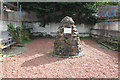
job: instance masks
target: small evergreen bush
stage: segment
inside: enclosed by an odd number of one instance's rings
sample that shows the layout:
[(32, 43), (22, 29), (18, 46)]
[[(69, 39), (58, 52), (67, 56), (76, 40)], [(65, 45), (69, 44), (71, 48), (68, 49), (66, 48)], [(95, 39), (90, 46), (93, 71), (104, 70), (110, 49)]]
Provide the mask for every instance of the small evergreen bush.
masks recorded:
[(8, 30), (9, 34), (8, 32), (9, 36), (13, 37), (12, 38), (12, 40), (18, 43), (23, 43), (23, 41), (29, 41), (30, 40), (29, 36), (30, 38), (30, 34), (28, 30), (26, 30), (26, 26), (21, 25), (23, 26), (21, 27), (19, 26), (15, 28), (12, 23), (11, 23), (6, 26), (8, 26)]
[[(120, 51), (120, 33), (118, 36), (118, 51)], [(120, 31), (119, 30), (119, 32), (120, 32)]]

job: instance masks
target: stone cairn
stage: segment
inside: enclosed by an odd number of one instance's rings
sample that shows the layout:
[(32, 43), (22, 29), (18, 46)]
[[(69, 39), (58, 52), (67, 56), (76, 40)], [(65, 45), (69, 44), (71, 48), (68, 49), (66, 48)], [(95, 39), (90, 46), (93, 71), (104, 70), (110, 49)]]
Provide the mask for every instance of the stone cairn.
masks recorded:
[[(80, 39), (79, 39), (77, 30), (75, 24), (74, 26), (74, 22), (72, 18), (67, 16), (64, 18), (63, 18), (60, 24), (60, 27), (58, 29), (60, 30), (58, 30), (56, 38), (54, 44), (54, 50), (53, 54), (55, 55), (62, 56), (76, 56), (81, 54), (81, 48)], [(64, 30), (69, 30), (67, 31)]]

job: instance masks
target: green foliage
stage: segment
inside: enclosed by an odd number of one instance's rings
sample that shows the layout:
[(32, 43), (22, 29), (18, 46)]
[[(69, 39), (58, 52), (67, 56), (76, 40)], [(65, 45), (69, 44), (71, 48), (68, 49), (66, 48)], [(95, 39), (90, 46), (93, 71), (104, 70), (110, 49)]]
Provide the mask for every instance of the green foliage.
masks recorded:
[(19, 27), (19, 26), (15, 28), (11, 22), (9, 25), (8, 23), (8, 28), (9, 36), (11, 36), (13, 41), (18, 42), (16, 43), (21, 43), (26, 40), (26, 41), (29, 40), (30, 40), (29, 36), (30, 38), (30, 34), (26, 29), (26, 27), (22, 25), (22, 27)]
[(116, 5), (120, 6), (120, 3), (118, 2), (111, 2), (107, 1), (109, 2), (95, 2), (94, 6), (95, 5)]
[(10, 35), (13, 39), (13, 41), (16, 37), (15, 35), (14, 37), (15, 33), (15, 29), (12, 23), (11, 23), (7, 25), (8, 27), (9, 37)]
[(96, 13), (96, 5), (120, 5), (120, 3), (118, 2), (109, 2), (109, 0), (106, 2), (33, 2), (35, 3), (27, 2), (28, 3), (24, 2), (22, 3), (22, 5), (23, 3), (22, 8), (27, 11), (31, 11), (36, 12), (40, 22), (42, 23), (41, 26), (45, 26), (45, 24), (53, 22), (58, 23), (66, 16), (69, 16), (73, 18), (75, 22), (80, 24), (81, 23), (89, 24), (93, 24), (97, 23), (98, 16), (94, 15), (92, 15)]
[(43, 2), (28, 3), (30, 2), (26, 3), (23, 3), (22, 8), (27, 11), (31, 11), (36, 12), (40, 22), (42, 23), (42, 26), (46, 26), (44, 25), (51, 22), (55, 22), (56, 23), (61, 21), (61, 18), (62, 20), (65, 16), (69, 16), (72, 17), (75, 21), (76, 23), (80, 23), (93, 24), (97, 22), (96, 16), (92, 14), (95, 13), (96, 13), (96, 7), (95, 7), (93, 2), (88, 3), (86, 2), (45, 2), (47, 3)]
[(20, 43), (22, 40), (22, 27), (17, 27), (15, 28), (12, 23), (11, 23), (6, 26), (8, 26), (8, 30), (9, 34), (8, 32), (9, 36), (11, 36), (13, 41)]
[(24, 40), (20, 43), (25, 44), (26, 44), (34, 40), (35, 39), (30, 39), (28, 40)]
[(31, 40), (30, 39), (30, 34), (31, 34), (29, 29), (28, 26), (24, 26), (23, 22), (22, 24), (23, 30), (24, 35), (23, 33), (23, 39), (27, 41)]
[[(119, 35), (118, 35), (118, 50), (120, 51), (120, 33), (119, 33)], [(120, 31), (119, 31), (120, 32)]]
[(23, 36), (22, 31), (22, 27), (18, 27), (20, 26), (16, 27), (16, 32), (15, 30), (16, 34), (16, 38), (17, 42), (20, 42), (21, 44)]

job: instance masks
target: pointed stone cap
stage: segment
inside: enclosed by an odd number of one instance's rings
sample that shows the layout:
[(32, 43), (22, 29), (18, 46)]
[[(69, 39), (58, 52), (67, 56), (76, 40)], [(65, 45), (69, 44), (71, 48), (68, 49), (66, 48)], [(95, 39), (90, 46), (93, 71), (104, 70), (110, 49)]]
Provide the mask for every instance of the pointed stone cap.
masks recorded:
[(61, 24), (74, 24), (75, 23), (71, 17), (67, 16), (65, 17), (61, 20)]

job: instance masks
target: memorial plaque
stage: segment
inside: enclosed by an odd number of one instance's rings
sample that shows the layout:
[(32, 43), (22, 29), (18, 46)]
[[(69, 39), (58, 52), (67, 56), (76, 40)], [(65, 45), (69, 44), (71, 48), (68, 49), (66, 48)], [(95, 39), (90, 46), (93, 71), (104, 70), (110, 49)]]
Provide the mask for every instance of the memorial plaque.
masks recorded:
[(73, 29), (69, 28), (64, 28), (64, 33), (69, 33), (70, 35), (72, 31), (71, 30)]

